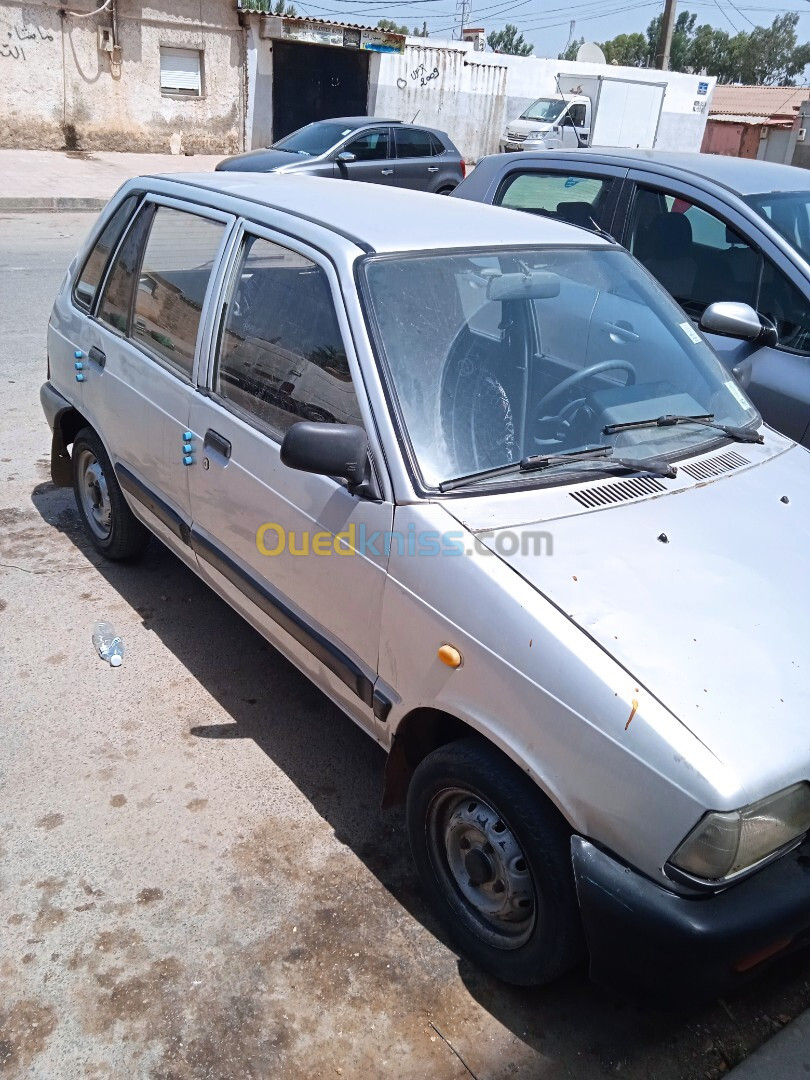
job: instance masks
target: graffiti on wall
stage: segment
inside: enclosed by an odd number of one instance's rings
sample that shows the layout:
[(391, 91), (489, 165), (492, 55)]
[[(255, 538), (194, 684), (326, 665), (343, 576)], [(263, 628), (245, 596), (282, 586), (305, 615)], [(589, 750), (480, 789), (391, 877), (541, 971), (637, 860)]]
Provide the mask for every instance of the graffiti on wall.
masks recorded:
[(419, 81), (419, 85), (423, 87), (432, 81), (438, 79), (439, 75), (439, 67), (435, 67), (429, 72), (424, 64), (419, 64), (414, 70), (409, 73), (412, 80)]
[(15, 25), (7, 31), (7, 40), (0, 45), (0, 57), (26, 61), (25, 47), (44, 41), (51, 42), (55, 39), (53, 34), (39, 26), (24, 23)]

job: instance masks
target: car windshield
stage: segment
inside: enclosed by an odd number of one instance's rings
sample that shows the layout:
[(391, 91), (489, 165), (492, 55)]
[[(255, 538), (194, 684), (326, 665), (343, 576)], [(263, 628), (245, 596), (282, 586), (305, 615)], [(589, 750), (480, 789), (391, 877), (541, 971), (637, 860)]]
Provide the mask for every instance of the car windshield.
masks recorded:
[(553, 122), (560, 114), (566, 105), (565, 101), (557, 99), (537, 99), (521, 114), (521, 118), (524, 119), (546, 122)]
[(795, 192), (775, 192), (748, 196), (744, 199), (753, 209), (763, 217), (804, 257), (810, 260), (810, 191), (797, 191)]
[(328, 151), (343, 138), (351, 133), (354, 129), (343, 124), (330, 122), (317, 122), (306, 126), (292, 133), (273, 144), (271, 148), (305, 156), (320, 156)]
[[(612, 447), (615, 455), (633, 459), (654, 456), (686, 456), (719, 436), (717, 431), (691, 423), (605, 433), (608, 426), (675, 415), (714, 417), (715, 422), (745, 428), (759, 423), (758, 413), (679, 307), (626, 251), (608, 247), (482, 251), (369, 257), (364, 264), (366, 290), (387, 374), (417, 466), (426, 487), (540, 454), (561, 454), (592, 447)], [(571, 474), (565, 466), (542, 473), (522, 473), (519, 483), (554, 483)], [(572, 468), (591, 469), (594, 463), (572, 463)]]

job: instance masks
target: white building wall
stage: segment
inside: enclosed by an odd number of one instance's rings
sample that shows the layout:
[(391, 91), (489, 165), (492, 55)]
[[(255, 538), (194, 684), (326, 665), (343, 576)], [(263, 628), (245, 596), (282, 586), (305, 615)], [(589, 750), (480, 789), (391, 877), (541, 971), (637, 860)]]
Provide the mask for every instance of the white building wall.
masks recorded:
[[(378, 73), (373, 72), (368, 106), (371, 114), (432, 125), (447, 132), (469, 162), (498, 151), (498, 142), (508, 120), (515, 118), (537, 97), (557, 95), (556, 75), (599, 76), (667, 83), (656, 145), (660, 149), (700, 150), (715, 78), (660, 71), (475, 52), (470, 42), (426, 42), (421, 38), (408, 38), (405, 53), (380, 55)], [(709, 83), (707, 95), (698, 95), (698, 83)]]
[[(243, 109), (244, 70), (243, 37), (234, 5), (228, 0), (118, 0), (120, 64), (98, 48), (98, 26), (111, 24), (110, 11), (78, 20), (64, 9), (91, 12), (101, 0), (73, 0), (62, 5), (58, 0), (0, 0), (0, 145), (20, 147), (121, 150), (165, 152), (233, 152), (240, 148), (244, 124)], [(203, 50), (203, 95), (198, 98), (170, 97), (160, 92), (160, 46)]]

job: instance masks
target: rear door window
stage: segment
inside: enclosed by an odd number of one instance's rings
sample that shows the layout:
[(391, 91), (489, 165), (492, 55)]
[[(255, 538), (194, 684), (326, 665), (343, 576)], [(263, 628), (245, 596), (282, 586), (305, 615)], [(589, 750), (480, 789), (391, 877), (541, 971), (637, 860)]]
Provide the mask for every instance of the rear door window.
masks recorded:
[(532, 171), (528, 172), (516, 172), (507, 177), (495, 197), (494, 204), (545, 216), (549, 216), (597, 232), (601, 213), (613, 184), (613, 179), (565, 173), (543, 173)]
[(135, 297), (132, 339), (181, 375), (191, 377), (203, 303), (225, 230), (225, 224), (166, 206), (159, 206), (153, 221), (140, 269)]
[(124, 200), (111, 217), (89, 255), (76, 282), (73, 294), (74, 302), (85, 311), (90, 311), (94, 303), (97, 290), (111, 253), (116, 246), (134, 210), (139, 197), (134, 195)]
[(402, 158), (428, 157), (434, 154), (430, 133), (423, 130), (412, 128), (396, 128), (397, 157)]

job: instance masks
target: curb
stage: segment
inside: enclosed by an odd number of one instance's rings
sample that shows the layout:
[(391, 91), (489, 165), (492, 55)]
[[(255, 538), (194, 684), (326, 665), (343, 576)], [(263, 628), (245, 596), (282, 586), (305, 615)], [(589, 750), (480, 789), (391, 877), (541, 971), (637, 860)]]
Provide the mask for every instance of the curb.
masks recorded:
[(0, 212), (67, 211), (99, 211), (104, 208), (109, 200), (104, 198), (62, 197), (0, 197)]
[(810, 1009), (800, 1015), (728, 1074), (734, 1080), (772, 1080), (776, 1078), (801, 1077), (810, 1074)]

